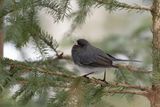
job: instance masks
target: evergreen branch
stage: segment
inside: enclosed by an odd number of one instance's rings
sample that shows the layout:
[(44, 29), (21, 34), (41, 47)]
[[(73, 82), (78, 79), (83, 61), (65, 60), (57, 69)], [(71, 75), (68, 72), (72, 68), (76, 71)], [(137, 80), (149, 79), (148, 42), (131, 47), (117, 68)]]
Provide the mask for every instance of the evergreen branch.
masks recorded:
[[(132, 85), (121, 83), (110, 83), (102, 81), (98, 79), (92, 78), (86, 78), (92, 83), (94, 83), (99, 84), (103, 86), (108, 86), (117, 87), (121, 87), (125, 88), (134, 89), (145, 91), (149, 91), (151, 89), (144, 87), (140, 86)], [(37, 70), (41, 73), (43, 73), (49, 75), (58, 76), (66, 78), (73, 80), (79, 77), (67, 75), (60, 72), (53, 72), (46, 69), (40, 68), (35, 69)], [(27, 69), (29, 69), (29, 68), (24, 67)], [(27, 70), (29, 71), (31, 70)]]
[(131, 89), (133, 89), (145, 91), (148, 91), (151, 90), (147, 87), (140, 86), (127, 84), (125, 83), (111, 83), (107, 82), (97, 79), (94, 78), (89, 80), (93, 83), (99, 84), (103, 86), (107, 86), (116, 87), (121, 87)]
[(41, 48), (42, 46), (38, 43), (40, 42), (36, 40), (35, 36), (32, 36), (33, 40), (35, 44), (38, 49), (38, 50), (42, 56), (42, 57), (46, 57), (44, 55), (44, 53)]
[[(34, 7), (47, 8), (53, 11), (51, 12), (56, 14), (59, 19), (60, 17), (60, 15), (63, 14), (61, 10), (60, 4), (59, 6), (56, 2), (52, 2), (48, 0), (46, 1), (41, 1), (37, 0), (33, 2), (32, 5)], [(19, 5), (17, 2), (16, 6), (17, 4), (16, 8), (14, 5), (13, 7), (15, 8), (9, 8), (11, 9), (5, 8), (1, 9), (0, 12), (0, 18), (4, 18), (3, 17), (14, 12), (22, 10), (24, 7), (23, 5)], [(25, 4), (26, 9), (27, 8), (30, 8), (31, 6), (31, 4), (29, 3), (27, 4)]]
[[(21, 77), (17, 78), (16, 79), (17, 83), (23, 85), (25, 85), (29, 83), (30, 81), (27, 79), (25, 79)], [(58, 84), (54, 84), (55, 87), (62, 88), (69, 88), (69, 85), (65, 84), (66, 85), (62, 84), (56, 83)], [(46, 82), (42, 83), (40, 84), (45, 84)], [(48, 84), (50, 84), (49, 81)], [(51, 82), (51, 84), (52, 84), (52, 83)]]
[(12, 9), (10, 10), (9, 10), (5, 12), (4, 11), (3, 9), (2, 13), (0, 10), (1, 14), (0, 15), (0, 19), (9, 14), (17, 10)]
[[(103, 86), (119, 87), (128, 88), (129, 89), (133, 89), (142, 90), (141, 93), (141, 94), (140, 93), (140, 91), (138, 92), (139, 91), (135, 92), (137, 91), (133, 92), (131, 91), (130, 94), (131, 92), (133, 93), (131, 94), (145, 95), (143, 94), (148, 93), (146, 92), (150, 90), (150, 89), (145, 87), (133, 85), (126, 84), (120, 83), (110, 83), (102, 81), (98, 79), (92, 78), (87, 78), (90, 82), (95, 84), (99, 84)], [(58, 76), (73, 80), (79, 77), (74, 76), (70, 76), (62, 73), (60, 72), (53, 72), (46, 70), (48, 69), (37, 68), (39, 69), (35, 69), (37, 70), (41, 73), (48, 74), (46, 75)], [(129, 92), (126, 91), (115, 91), (113, 92), (126, 93), (124, 92), (128, 93), (130, 92), (128, 91)], [(30, 68), (26, 67), (24, 68), (29, 70), (26, 71), (31, 71)], [(112, 92), (108, 91), (106, 92), (110, 92), (110, 93)], [(85, 77), (84, 79), (86, 79)]]
[(140, 86), (132, 85), (124, 83), (109, 83), (109, 85), (117, 87), (117, 86), (120, 87), (129, 88), (138, 89), (144, 91), (144, 90), (148, 91), (150, 89), (145, 87)]
[[(24, 72), (32, 72), (33, 70), (37, 70), (39, 73), (42, 73), (47, 75), (51, 75), (51, 76), (59, 76), (59, 77), (68, 78), (68, 79), (75, 79), (76, 77), (74, 76), (67, 75), (57, 71), (57, 72), (53, 72), (46, 69), (40, 67), (32, 67), (32, 68), (24, 64), (17, 64), (14, 66), (19, 67), (24, 70)], [(13, 64), (13, 63), (12, 63)], [(13, 65), (12, 66), (13, 66)]]
[[(8, 60), (7, 65), (11, 65), (15, 67), (19, 68), (24, 72), (31, 72), (36, 70), (37, 72), (52, 76), (56, 76), (68, 79), (72, 81), (73, 81), (78, 78), (80, 78), (74, 75), (68, 75), (58, 71), (57, 72), (53, 71), (55, 72), (49, 70), (45, 68), (39, 67), (33, 67), (33, 66), (31, 67), (24, 63), (17, 62), (10, 60)], [(151, 89), (147, 87), (133, 85), (122, 83), (111, 83), (105, 82), (101, 80), (93, 78), (89, 78), (81, 77), (84, 81), (94, 84), (99, 85), (106, 87), (114, 87), (116, 88), (121, 87), (129, 89), (134, 89), (148, 92)], [(20, 73), (22, 73), (21, 71)]]
[[(7, 15), (17, 11), (19, 11), (25, 7), (22, 5), (20, 5), (18, 3), (13, 5), (17, 5), (19, 6), (12, 6), (15, 8), (9, 8), (9, 9), (4, 7), (4, 9), (3, 7), (0, 11), (0, 19)], [(38, 0), (36, 1), (34, 1), (32, 5), (33, 5), (37, 6)], [(24, 4), (28, 7), (30, 7), (30, 4)]]
[(66, 13), (62, 15), (62, 19), (64, 19), (64, 18), (67, 14), (67, 9), (70, 13), (71, 8), (69, 7), (70, 1), (71, 0), (67, 0), (63, 1), (65, 0), (60, 1), (64, 4), (64, 7), (63, 12)]
[(143, 68), (139, 68), (131, 65), (121, 64), (116, 64), (117, 67), (121, 69), (127, 69), (129, 71), (139, 73), (152, 73), (152, 71), (146, 70)]
[(57, 59), (63, 59), (68, 60), (72, 60), (71, 57), (72, 56), (67, 55), (63, 55), (60, 57), (54, 58)]
[(48, 13), (54, 16), (55, 22), (59, 22), (57, 21), (64, 19), (64, 16), (66, 16), (68, 11), (70, 11), (71, 7), (70, 9), (69, 4), (70, 1), (69, 0), (63, 1), (65, 0), (59, 1), (53, 0), (55, 1), (49, 0), (45, 0), (41, 2), (40, 2), (38, 6), (38, 7), (42, 8), (46, 8)]
[(151, 11), (151, 8), (143, 6), (144, 7), (136, 5), (135, 6), (124, 3), (119, 2), (115, 0), (94, 0), (98, 3), (101, 4), (108, 5), (118, 8), (123, 9), (127, 9), (138, 10), (142, 11), (141, 10), (147, 11)]
[(107, 94), (110, 93), (117, 94), (115, 93), (120, 94), (127, 94), (125, 93), (130, 94), (143, 95), (143, 96), (147, 95), (148, 92), (144, 91), (140, 91), (128, 90), (107, 90)]
[(55, 2), (47, 1), (49, 0), (41, 2), (39, 4), (40, 7), (43, 7), (54, 10), (56, 12), (58, 12), (60, 9), (59, 5), (54, 1)]
[(58, 54), (60, 53), (57, 51), (58, 45), (57, 41), (53, 39), (54, 38), (48, 35), (47, 34), (45, 38), (44, 36), (39, 36), (40, 39), (47, 45), (55, 52), (57, 57), (60, 58), (62, 57), (63, 53)]

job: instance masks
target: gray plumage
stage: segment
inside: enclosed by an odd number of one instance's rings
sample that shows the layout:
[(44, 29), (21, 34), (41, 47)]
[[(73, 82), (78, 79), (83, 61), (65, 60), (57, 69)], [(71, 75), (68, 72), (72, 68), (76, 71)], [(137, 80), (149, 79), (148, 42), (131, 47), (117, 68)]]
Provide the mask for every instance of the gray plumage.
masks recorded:
[(77, 45), (74, 45), (72, 48), (72, 57), (75, 64), (80, 66), (89, 67), (114, 67), (116, 66), (112, 65), (112, 61), (116, 60), (117, 59), (112, 56), (108, 54), (107, 54), (101, 50), (91, 45), (87, 40), (83, 39), (79, 39), (78, 41), (77, 39)]
[(101, 67), (105, 68), (112, 67), (118, 68), (114, 65), (113, 66), (113, 61), (130, 61), (139, 62), (141, 61), (133, 60), (128, 60), (118, 59), (114, 57), (109, 54), (106, 53), (100, 49), (93, 46), (86, 40), (84, 39), (79, 39), (78, 41), (77, 39), (77, 44), (75, 44), (72, 48), (72, 57), (75, 64), (79, 66), (88, 67)]

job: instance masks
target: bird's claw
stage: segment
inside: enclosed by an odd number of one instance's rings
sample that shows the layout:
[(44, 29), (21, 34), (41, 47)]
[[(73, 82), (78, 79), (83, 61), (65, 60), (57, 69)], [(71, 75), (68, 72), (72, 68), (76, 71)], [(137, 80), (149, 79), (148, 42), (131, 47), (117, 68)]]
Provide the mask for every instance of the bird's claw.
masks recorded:
[(103, 79), (97, 79), (102, 82), (103, 82), (101, 85), (101, 87), (104, 87), (109, 84), (108, 82)]
[(83, 75), (80, 77), (85, 77), (83, 78), (89, 79), (88, 75)]
[(91, 72), (89, 73), (81, 76), (84, 77), (89, 78), (87, 76), (94, 73), (95, 72)]
[(106, 80), (102, 79), (97, 79), (99, 80), (105, 83), (105, 84), (109, 84)]

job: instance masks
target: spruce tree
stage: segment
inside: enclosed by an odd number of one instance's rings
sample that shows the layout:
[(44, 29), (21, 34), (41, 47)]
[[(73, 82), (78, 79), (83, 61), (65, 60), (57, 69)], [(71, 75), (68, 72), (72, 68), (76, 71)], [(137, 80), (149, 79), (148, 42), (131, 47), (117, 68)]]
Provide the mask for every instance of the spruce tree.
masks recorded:
[[(36, 106), (49, 107), (99, 107), (101, 103), (103, 107), (112, 107), (113, 105), (109, 102), (103, 102), (106, 96), (124, 95), (128, 98), (137, 95), (145, 97), (149, 100), (151, 107), (160, 107), (160, 57), (160, 17), (159, 19), (160, 11), (160, 0), (154, 0), (152, 6), (150, 7), (138, 5), (131, 5), (114, 0), (76, 0), (78, 7), (78, 11), (72, 11), (71, 4), (71, 0), (1, 0), (0, 3), (0, 56), (3, 57), (3, 37), (5, 41), (10, 41), (14, 43), (17, 48), (21, 48), (31, 40), (34, 42), (42, 56), (46, 56), (48, 50), (52, 50), (56, 55), (51, 58), (47, 58), (37, 61), (26, 61), (22, 62), (9, 59), (5, 58), (1, 58), (0, 69), (0, 76), (1, 106), (31, 106), (36, 107)], [(95, 78), (86, 78), (78, 76), (75, 72), (71, 72), (65, 67), (66, 63), (72, 63), (72, 60), (70, 56), (66, 56), (64, 52), (58, 52), (57, 47), (58, 49), (59, 45), (57, 41), (40, 27), (37, 13), (43, 9), (49, 14), (53, 16), (55, 23), (62, 21), (66, 18), (71, 18), (73, 21), (70, 33), (72, 33), (76, 28), (80, 26), (84, 23), (86, 18), (91, 11), (92, 8), (98, 8), (101, 7), (105, 7), (106, 11), (124, 10), (127, 12), (131, 11), (151, 13), (152, 17), (152, 30), (153, 38), (152, 42), (148, 41), (148, 45), (152, 43), (152, 57), (153, 61), (152, 66), (152, 70), (134, 66), (131, 64), (118, 64), (120, 69), (115, 71), (115, 81), (107, 83)], [(17, 85), (18, 84), (19, 88), (9, 99), (7, 94), (10, 88)], [(142, 85), (137, 84), (135, 80), (141, 78)], [(143, 26), (139, 29), (144, 29), (147, 28)], [(138, 29), (136, 33), (137, 35), (140, 30)], [(102, 104), (106, 104), (105, 106)]]

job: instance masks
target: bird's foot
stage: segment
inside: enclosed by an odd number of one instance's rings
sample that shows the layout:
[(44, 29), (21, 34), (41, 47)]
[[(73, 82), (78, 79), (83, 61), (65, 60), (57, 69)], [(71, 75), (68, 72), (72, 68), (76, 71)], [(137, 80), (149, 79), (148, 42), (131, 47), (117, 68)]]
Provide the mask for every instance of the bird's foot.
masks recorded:
[(97, 79), (102, 82), (101, 87), (105, 87), (110, 83), (108, 82), (104, 79)]
[(95, 81), (99, 81), (101, 87), (106, 87), (109, 83), (107, 81), (100, 79), (98, 79), (94, 77), (91, 78), (95, 80)]
[(90, 73), (83, 75), (82, 76), (82, 77), (89, 78), (88, 76), (91, 74), (95, 73), (94, 72), (90, 72)]
[(108, 82), (104, 79), (97, 79), (99, 80), (106, 84), (109, 84), (109, 82)]
[(90, 78), (86, 75), (82, 75), (81, 77), (83, 77), (87, 79), (88, 79)]

